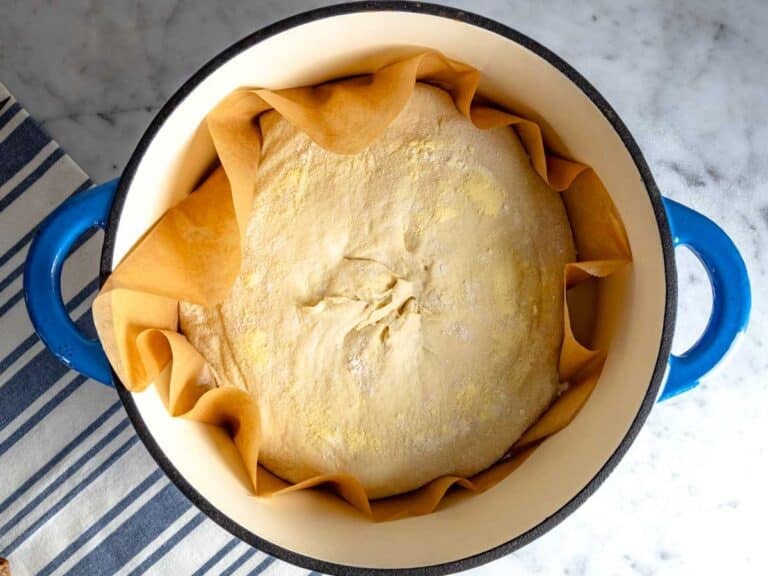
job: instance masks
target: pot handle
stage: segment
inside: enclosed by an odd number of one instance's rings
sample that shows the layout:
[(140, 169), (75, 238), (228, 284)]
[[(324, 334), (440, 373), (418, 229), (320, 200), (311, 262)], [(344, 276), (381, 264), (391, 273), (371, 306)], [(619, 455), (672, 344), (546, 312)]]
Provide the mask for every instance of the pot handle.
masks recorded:
[(687, 246), (701, 262), (708, 274), (713, 296), (712, 312), (703, 334), (689, 350), (680, 355), (670, 355), (668, 374), (664, 389), (659, 400), (665, 400), (697, 386), (700, 379), (716, 366), (732, 348), (747, 325), (751, 306), (751, 291), (746, 266), (735, 244), (718, 225), (703, 215), (673, 200), (663, 198), (674, 246)]
[(89, 230), (96, 227), (105, 228), (118, 180), (116, 179), (71, 196), (57, 208), (41, 223), (29, 249), (24, 268), (24, 294), (28, 314), (37, 333), (52, 353), (65, 364), (77, 371), (108, 386), (113, 386), (111, 369), (106, 356), (98, 340), (85, 337), (71, 320), (64, 306), (61, 291), (61, 276), (63, 265), (76, 242)]

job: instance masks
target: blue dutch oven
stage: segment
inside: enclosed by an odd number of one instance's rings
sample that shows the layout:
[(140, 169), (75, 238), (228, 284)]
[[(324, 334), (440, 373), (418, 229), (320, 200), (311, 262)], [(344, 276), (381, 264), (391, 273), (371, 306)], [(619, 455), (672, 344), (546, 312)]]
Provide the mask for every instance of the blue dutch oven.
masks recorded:
[[(382, 571), (436, 574), (466, 569), (515, 550), (553, 527), (593, 493), (627, 450), (656, 401), (668, 399), (692, 388), (728, 354), (747, 324), (750, 308), (750, 288), (744, 261), (726, 233), (707, 217), (660, 195), (645, 160), (627, 128), (601, 95), (567, 63), (533, 40), (497, 22), (466, 12), (428, 4), (367, 2), (333, 6), (300, 14), (250, 35), (223, 52), (190, 78), (159, 112), (141, 140), (121, 177), (70, 198), (43, 222), (29, 250), (23, 281), (29, 315), (44, 344), (65, 364), (99, 382), (116, 388), (136, 429), (151, 454), (181, 490), (212, 519), (247, 542), (285, 560), (320, 571), (345, 574), (367, 574)], [(321, 494), (303, 494), (295, 499), (254, 499), (200, 438), (205, 432), (200, 424), (170, 419), (152, 390), (136, 395), (126, 390), (112, 370), (98, 342), (82, 336), (63, 307), (60, 286), (62, 266), (76, 242), (88, 229), (101, 228), (105, 234), (100, 272), (102, 283), (132, 244), (169, 205), (175, 189), (186, 190), (215, 157), (198, 130), (206, 113), (227, 93), (242, 85), (280, 86), (305, 84), (341, 75), (355, 58), (396, 45), (428, 46), (481, 69), (497, 100), (512, 94), (510, 101), (545, 117), (563, 142), (601, 175), (625, 223), (634, 258), (632, 269), (621, 279), (628, 304), (611, 308), (618, 317), (603, 375), (585, 407), (566, 429), (545, 441), (517, 472), (481, 496), (451, 495), (439, 512), (423, 517), (378, 524), (362, 521)], [(713, 296), (712, 315), (700, 339), (683, 355), (670, 355), (678, 293), (673, 250), (685, 245), (699, 258), (708, 274)]]

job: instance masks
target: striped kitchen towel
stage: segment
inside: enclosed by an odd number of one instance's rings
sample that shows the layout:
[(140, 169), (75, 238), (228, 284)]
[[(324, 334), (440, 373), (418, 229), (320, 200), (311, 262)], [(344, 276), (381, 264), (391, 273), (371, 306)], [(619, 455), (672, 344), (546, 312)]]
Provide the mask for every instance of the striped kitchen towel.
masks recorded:
[[(67, 197), (92, 185), (89, 179), (0, 84), (0, 556), (9, 559), (13, 576), (29, 574), (123, 575), (148, 574), (233, 574), (306, 575), (307, 571), (273, 559), (230, 535), (204, 516), (172, 485), (145, 450), (127, 419), (115, 391), (64, 367), (45, 348), (33, 331), (24, 306), (22, 287), (23, 264), (30, 241), (40, 221)], [(65, 266), (62, 285), (66, 307), (81, 330), (93, 333), (89, 306), (96, 292), (101, 235), (93, 234), (80, 244)]]

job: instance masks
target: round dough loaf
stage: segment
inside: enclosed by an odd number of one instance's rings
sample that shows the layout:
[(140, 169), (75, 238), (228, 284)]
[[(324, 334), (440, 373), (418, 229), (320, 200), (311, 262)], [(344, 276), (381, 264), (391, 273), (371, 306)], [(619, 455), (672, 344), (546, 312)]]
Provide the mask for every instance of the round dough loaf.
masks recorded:
[(563, 268), (574, 256), (570, 228), (561, 198), (535, 173), (513, 129), (479, 130), (457, 111), (446, 91), (418, 83), (408, 104), (392, 124), (362, 154), (338, 155), (322, 149), (273, 111), (262, 116), (263, 150), (253, 209), (248, 225), (241, 272), (225, 302), (210, 309), (182, 302), (180, 309), (181, 330), (211, 364), (218, 385), (243, 388), (258, 399), (261, 417), (260, 463), (282, 478), (296, 483), (317, 474), (343, 472), (357, 476), (372, 499), (412, 490), (444, 474), (472, 475), (495, 463), (552, 401), (558, 390), (557, 366), (563, 331)]

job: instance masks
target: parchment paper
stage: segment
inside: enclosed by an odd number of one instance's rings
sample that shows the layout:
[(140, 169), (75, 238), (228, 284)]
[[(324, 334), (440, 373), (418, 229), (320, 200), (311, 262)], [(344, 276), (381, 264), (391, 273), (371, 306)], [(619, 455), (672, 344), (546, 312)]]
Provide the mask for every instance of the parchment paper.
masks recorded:
[(564, 310), (564, 337), (559, 366), (560, 380), (569, 387), (496, 465), (470, 478), (443, 476), (410, 493), (370, 502), (357, 479), (347, 474), (321, 475), (292, 486), (258, 465), (260, 429), (258, 407), (254, 398), (237, 388), (217, 387), (203, 357), (178, 330), (178, 301), (183, 300), (208, 307), (224, 299), (240, 269), (241, 244), (251, 209), (260, 155), (261, 137), (256, 116), (273, 108), (324, 148), (344, 155), (361, 151), (387, 127), (407, 103), (416, 81), (432, 83), (450, 92), (457, 109), (481, 129), (510, 125), (517, 131), (538, 174), (563, 195), (579, 259), (565, 267), (563, 292), (590, 278), (604, 278), (630, 262), (630, 250), (623, 225), (599, 177), (588, 166), (547, 153), (539, 127), (535, 123), (475, 99), (480, 72), (429, 50), (391, 63), (371, 73), (314, 86), (273, 91), (247, 88), (230, 93), (207, 117), (207, 125), (221, 164), (195, 191), (165, 213), (116, 268), (103, 287), (92, 307), (100, 340), (117, 375), (128, 389), (137, 393), (154, 381), (171, 414), (226, 428), (237, 447), (255, 493), (260, 496), (283, 494), (318, 486), (326, 486), (370, 518), (378, 521), (433, 512), (452, 485), (481, 493), (513, 472), (543, 439), (568, 425), (596, 386), (606, 350), (591, 350), (575, 338), (567, 303)]

